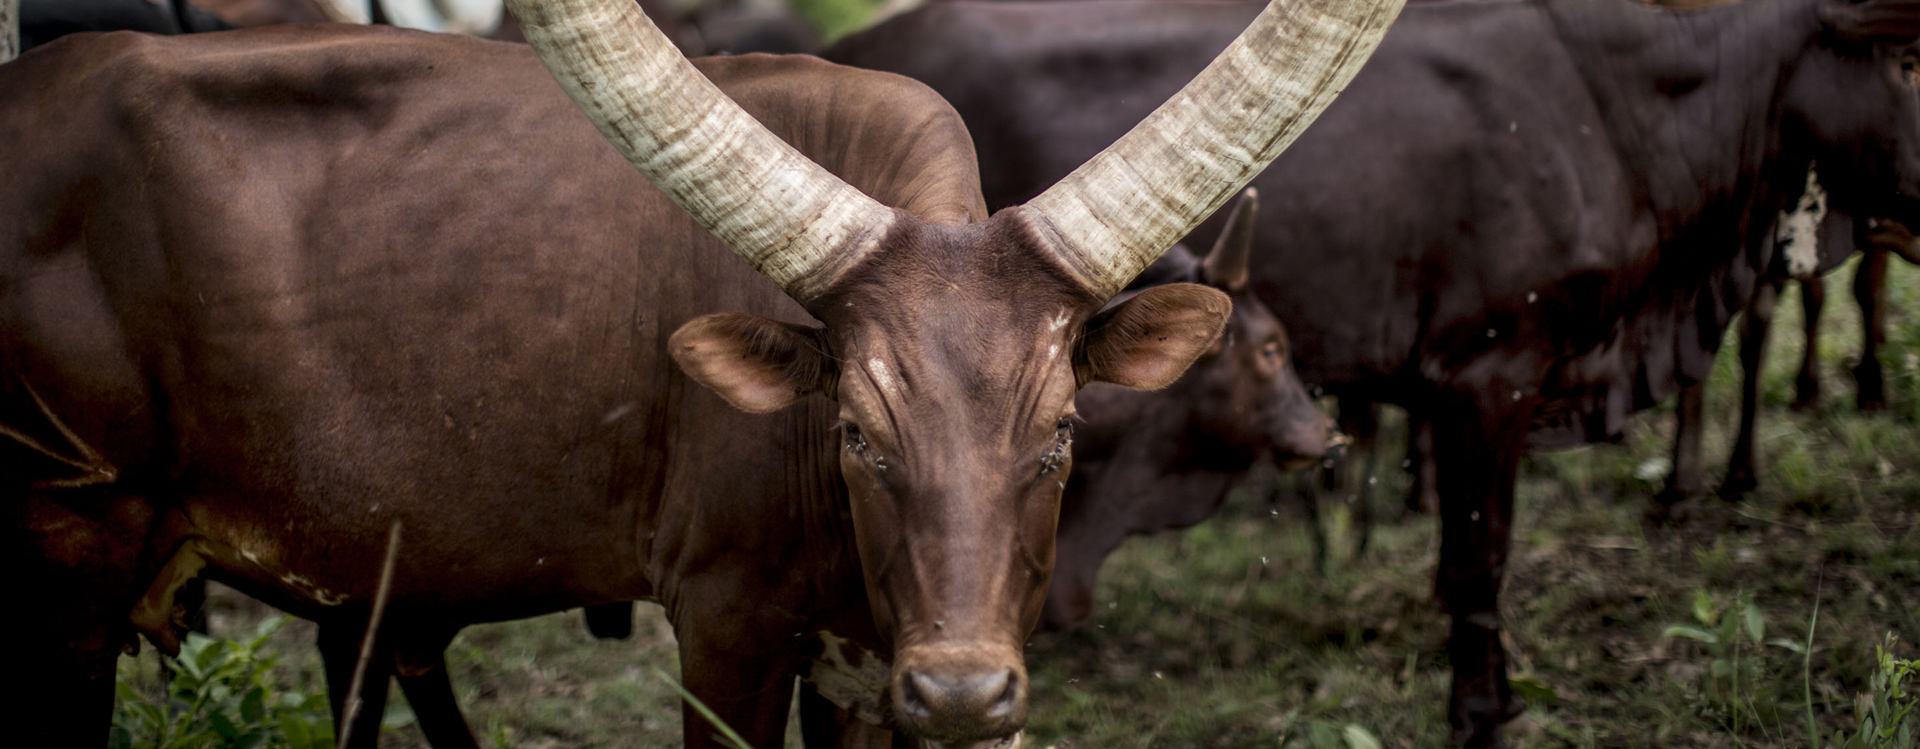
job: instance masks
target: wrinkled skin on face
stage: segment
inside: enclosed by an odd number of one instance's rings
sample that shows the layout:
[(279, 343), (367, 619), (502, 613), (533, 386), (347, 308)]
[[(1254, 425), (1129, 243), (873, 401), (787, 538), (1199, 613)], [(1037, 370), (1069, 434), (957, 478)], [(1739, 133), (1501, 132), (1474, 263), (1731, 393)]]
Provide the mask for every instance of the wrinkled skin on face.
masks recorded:
[(702, 317), (676, 332), (671, 349), (686, 372), (744, 410), (773, 410), (816, 392), (840, 404), (841, 469), (875, 623), (893, 645), (889, 700), (895, 723), (921, 738), (944, 743), (991, 741), (1016, 733), (1026, 722), (1027, 682), (1021, 645), (1038, 620), (1054, 561), (1054, 529), (1071, 460), (1075, 392), (1094, 380), (1138, 388), (1164, 388), (1215, 343), (1231, 309), (1226, 294), (1190, 283), (1157, 287), (1106, 310), (1050, 255), (1013, 209), (969, 227), (922, 226), (889, 238), (889, 251), (876, 255), (808, 306), (826, 327), (812, 330), (737, 314)]

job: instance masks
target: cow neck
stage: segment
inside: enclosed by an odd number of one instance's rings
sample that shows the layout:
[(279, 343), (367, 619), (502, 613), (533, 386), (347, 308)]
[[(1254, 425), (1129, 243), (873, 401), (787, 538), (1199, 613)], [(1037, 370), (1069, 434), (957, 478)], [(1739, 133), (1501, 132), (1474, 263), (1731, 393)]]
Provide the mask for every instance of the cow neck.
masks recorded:
[(1820, 30), (1816, 0), (1753, 0), (1680, 14), (1621, 2), (1550, 2), (1544, 6), (1600, 110), (1604, 128), (1638, 184), (1635, 189), (1655, 212), (1662, 247), (1718, 245), (1718, 257), (1758, 242), (1806, 171), (1808, 155), (1784, 152), (1779, 129), (1781, 93), (1795, 60)]

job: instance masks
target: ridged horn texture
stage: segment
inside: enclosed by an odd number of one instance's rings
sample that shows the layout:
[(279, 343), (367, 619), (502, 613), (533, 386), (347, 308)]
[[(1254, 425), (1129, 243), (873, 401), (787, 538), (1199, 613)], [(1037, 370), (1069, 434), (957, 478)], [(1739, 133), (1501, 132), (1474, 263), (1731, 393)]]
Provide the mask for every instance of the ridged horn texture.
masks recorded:
[(11, 60), (19, 55), (21, 43), (20, 36), (19, 0), (0, 0), (0, 64)]
[(1104, 297), (1114, 294), (1263, 170), (1329, 105), (1374, 52), (1405, 0), (1273, 0), (1248, 28), (1199, 75), (1128, 134), (1026, 205), (1055, 233), (1064, 260), (1080, 275), (1090, 290)]
[(601, 131), (641, 173), (720, 240), (803, 304), (831, 285), (837, 274), (874, 249), (895, 220), (894, 212), (831, 174), (764, 128), (695, 69), (632, 0), (509, 0), (507, 5), (550, 72)]

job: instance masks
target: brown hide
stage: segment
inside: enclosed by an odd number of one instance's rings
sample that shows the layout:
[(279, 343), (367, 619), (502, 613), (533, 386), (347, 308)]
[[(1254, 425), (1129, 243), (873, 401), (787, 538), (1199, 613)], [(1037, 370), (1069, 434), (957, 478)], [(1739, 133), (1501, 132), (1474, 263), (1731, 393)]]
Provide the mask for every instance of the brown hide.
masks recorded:
[[(800, 152), (873, 197), (915, 217), (804, 310), (690, 220), (611, 150), (524, 47), (380, 28), (276, 27), (182, 41), (123, 34), (67, 39), (9, 67), (0, 92), (1, 162), (23, 176), (0, 199), (0, 225), (16, 228), (0, 246), (0, 498), (7, 563), (53, 614), (4, 624), (7, 640), (66, 643), (29, 656), (23, 670), (85, 680), (6, 706), (30, 744), (96, 723), (102, 664), (132, 636), (122, 610), (164, 642), (170, 587), (197, 570), (339, 633), (364, 621), (391, 523), (407, 528), (381, 648), (431, 654), (457, 627), (615, 600), (656, 599), (677, 628), (686, 686), (758, 746), (782, 736), (792, 681), (828, 641), (894, 656), (883, 716), (926, 738), (962, 744), (1009, 735), (1026, 720), (1021, 642), (1038, 618), (1049, 571), (1073, 395), (1084, 372), (1125, 371), (1137, 386), (1162, 387), (1218, 336), (1228, 305), (1217, 290), (1165, 286), (1155, 312), (1118, 308), (1132, 323), (1080, 340), (1101, 303), (1047, 250), (1022, 210), (986, 219), (965, 128), (937, 96), (906, 79), (797, 58), (750, 56), (699, 61), (699, 69)], [(675, 330), (712, 313), (747, 314), (813, 331), (832, 372), (776, 413), (739, 412), (662, 356)], [(88, 552), (90, 528), (112, 528), (120, 540)], [(706, 745), (712, 733), (689, 712), (688, 744)], [(152, 516), (100, 515), (120, 502)]]
[[(12, 186), (0, 212), (25, 241), (2, 247), (0, 422), (33, 439), (0, 441), (7, 508), (79, 501), (62, 483), (87, 475), (64, 459), (91, 451), (122, 479), (103, 493), (142, 498), (185, 522), (156, 529), (142, 566), (149, 570), (191, 538), (205, 551), (212, 575), (304, 617), (349, 621), (371, 595), (387, 524), (402, 519), (408, 527), (389, 618), (428, 625), (500, 620), (601, 601), (655, 597), (681, 628), (691, 688), (761, 737), (787, 710), (743, 712), (739, 696), (798, 672), (804, 634), (825, 626), (871, 630), (836, 479), (835, 405), (816, 397), (777, 415), (744, 415), (680, 375), (661, 353), (675, 327), (707, 311), (746, 312), (805, 324), (806, 313), (682, 215), (608, 147), (525, 48), (386, 29), (279, 28), (179, 42), (121, 35), (66, 42), (12, 68), (0, 88), (8, 165), (34, 177)], [(798, 58), (743, 57), (702, 61), (701, 69), (808, 154), (877, 198), (922, 216), (983, 218), (965, 131), (933, 95), (905, 80)], [(9, 515), (10, 561), (40, 570), (73, 527)], [(110, 651), (126, 640), (124, 620), (103, 630)], [(136, 588), (98, 590), (123, 611)], [(71, 705), (23, 704), (19, 709), (73, 716)], [(69, 641), (74, 632), (34, 632), (43, 641)], [(808, 99), (831, 101), (831, 115), (807, 110)], [(58, 592), (85, 588), (66, 575)]]

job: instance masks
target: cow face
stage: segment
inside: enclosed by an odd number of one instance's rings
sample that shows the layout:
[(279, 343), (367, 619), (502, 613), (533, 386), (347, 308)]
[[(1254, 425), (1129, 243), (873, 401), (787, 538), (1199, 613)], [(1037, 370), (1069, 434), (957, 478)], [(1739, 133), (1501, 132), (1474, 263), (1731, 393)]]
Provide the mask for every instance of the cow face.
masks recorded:
[(1813, 50), (1799, 58), (1786, 90), (1788, 137), (1804, 136), (1835, 209), (1857, 216), (1885, 216), (1909, 222), (1920, 218), (1920, 49), (1913, 44), (1920, 33), (1920, 6), (1904, 0), (1871, 0), (1860, 3), (1838, 3), (1824, 7), (1825, 28)]
[(1233, 311), (1221, 340), (1185, 379), (1195, 388), (1193, 415), (1202, 437), (1224, 445), (1223, 453), (1255, 452), (1268, 448), (1284, 468), (1298, 468), (1324, 456), (1334, 436), (1333, 423), (1314, 403), (1292, 365), (1286, 331), (1275, 315), (1249, 291), (1249, 265), (1258, 213), (1258, 193), (1249, 187), (1233, 208), (1225, 229), (1199, 270), (1203, 282), (1230, 295)]
[(738, 314), (697, 319), (677, 332), (669, 345), (685, 372), (741, 409), (767, 411), (816, 393), (840, 403), (840, 464), (875, 621), (895, 644), (890, 697), (895, 720), (919, 736), (943, 743), (1005, 738), (1025, 724), (1027, 683), (1021, 645), (1038, 620), (1053, 564), (1055, 526), (1071, 458), (1074, 394), (1088, 380), (1139, 388), (1164, 388), (1215, 342), (1230, 312), (1227, 295), (1192, 283), (1157, 287), (1096, 315), (1102, 303), (1043, 249), (1014, 210), (968, 228), (919, 225), (888, 238), (885, 247), (809, 305), (825, 329), (808, 330)]

